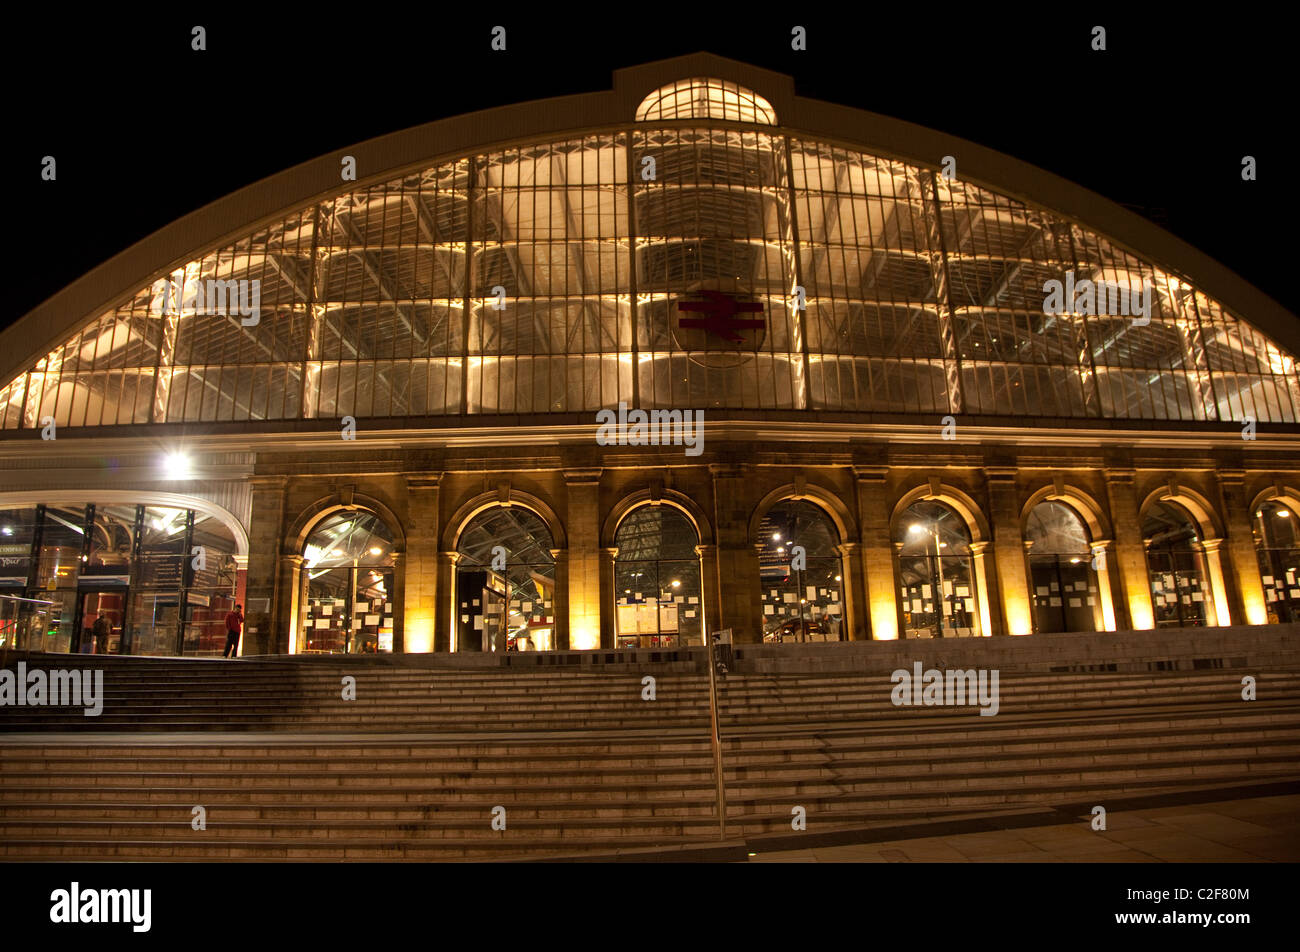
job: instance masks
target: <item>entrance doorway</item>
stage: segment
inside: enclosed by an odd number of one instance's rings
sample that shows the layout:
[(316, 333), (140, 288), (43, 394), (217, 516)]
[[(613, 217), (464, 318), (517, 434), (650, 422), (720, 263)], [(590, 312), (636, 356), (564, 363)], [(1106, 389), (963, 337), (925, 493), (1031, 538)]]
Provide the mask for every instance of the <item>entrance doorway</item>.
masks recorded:
[[(83, 591), (79, 593), (80, 607), (77, 650), (81, 653), (116, 654), (121, 653), (121, 639), (126, 594), (122, 591)], [(104, 618), (100, 622), (101, 612)]]

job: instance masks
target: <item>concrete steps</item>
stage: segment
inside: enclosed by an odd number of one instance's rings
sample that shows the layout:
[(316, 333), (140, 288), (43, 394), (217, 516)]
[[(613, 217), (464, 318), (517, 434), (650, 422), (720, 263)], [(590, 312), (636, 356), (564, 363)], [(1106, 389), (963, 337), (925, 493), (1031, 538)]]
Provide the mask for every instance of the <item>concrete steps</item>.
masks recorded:
[[(552, 857), (668, 846), (708, 846), (718, 841), (706, 677), (682, 672), (657, 675), (657, 701), (641, 701), (641, 676), (543, 669), (453, 671), (368, 667), (357, 670), (358, 701), (337, 698), (342, 665), (166, 662), (134, 664), (115, 658), (105, 664), (107, 697), (101, 718), (47, 708), (0, 708), (0, 858), (8, 860), (346, 860), (472, 861)], [(1267, 673), (1219, 670), (1143, 674), (1008, 674), (1001, 679), (999, 714), (983, 718), (974, 707), (894, 707), (887, 676), (730, 675), (721, 688), (729, 838), (790, 834), (793, 807), (806, 809), (809, 831), (829, 832), (955, 815), (1228, 785), (1300, 778), (1300, 669)], [(1241, 676), (1257, 676), (1259, 701), (1240, 700)], [(494, 806), (506, 807), (506, 830), (491, 829)], [(207, 810), (206, 830), (190, 826), (196, 804)]]

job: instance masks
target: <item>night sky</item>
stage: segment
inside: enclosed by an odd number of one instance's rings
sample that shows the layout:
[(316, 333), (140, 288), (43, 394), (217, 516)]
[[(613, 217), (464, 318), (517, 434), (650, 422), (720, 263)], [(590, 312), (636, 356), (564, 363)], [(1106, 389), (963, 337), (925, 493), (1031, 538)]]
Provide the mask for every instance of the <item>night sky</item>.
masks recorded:
[[(3, 155), (10, 202), (11, 272), (0, 325), (6, 325), (110, 256), (196, 208), (285, 168), (381, 134), (497, 105), (611, 88), (615, 68), (705, 50), (794, 76), (798, 95), (859, 107), (969, 139), (1052, 171), (1142, 213), (1217, 259), (1300, 315), (1291, 232), (1296, 209), (1291, 156), (1282, 145), (1295, 131), (1296, 62), (1289, 25), (1263, 12), (1207, 17), (1174, 7), (1175, 20), (1121, 8), (1083, 12), (988, 11), (948, 4), (909, 5), (903, 13), (880, 14), (871, 5), (835, 7), (832, 14), (773, 16), (762, 6), (665, 5), (624, 1), (606, 6), (554, 6), (564, 17), (502, 12), (449, 20), (446, 5), (352, 7), (361, 12), (345, 20), (342, 7), (298, 5), (302, 19), (231, 7), (76, 18), (51, 5), (11, 33), (3, 69), (12, 137)], [(208, 51), (190, 51), (190, 28), (199, 23), (208, 29)], [(59, 161), (57, 182), (40, 181), (40, 160), (49, 153)], [(790, 28), (797, 23), (808, 28), (808, 51), (791, 51)], [(507, 26), (508, 52), (489, 50), (491, 27)], [(1257, 158), (1259, 181), (1241, 181), (1241, 157)], [(1107, 52), (1090, 50), (1092, 26), (1107, 27)]]

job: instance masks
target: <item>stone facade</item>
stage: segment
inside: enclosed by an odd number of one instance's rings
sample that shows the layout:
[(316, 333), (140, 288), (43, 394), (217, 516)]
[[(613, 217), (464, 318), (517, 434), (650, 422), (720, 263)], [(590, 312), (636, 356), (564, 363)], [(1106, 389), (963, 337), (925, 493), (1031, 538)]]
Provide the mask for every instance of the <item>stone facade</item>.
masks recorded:
[(1143, 513), (1157, 501), (1177, 503), (1197, 520), (1212, 625), (1262, 624), (1267, 620), (1250, 522), (1253, 507), (1264, 499), (1295, 499), (1300, 471), (1291, 452), (1253, 452), (1248, 462), (1231, 449), (1188, 451), (1061, 447), (1048, 450), (1008, 446), (895, 443), (833, 448), (718, 441), (696, 459), (669, 448), (619, 449), (556, 444), (531, 448), (440, 452), (354, 449), (313, 456), (311, 464), (272, 450), (258, 455), (253, 491), (247, 598), (267, 611), (249, 611), (249, 653), (289, 651), (298, 606), (304, 540), (314, 523), (340, 508), (355, 507), (381, 514), (393, 532), (400, 595), (395, 615), (395, 651), (448, 651), (452, 644), (456, 552), (460, 531), (473, 515), (492, 505), (523, 506), (539, 515), (553, 534), (557, 569), (555, 649), (613, 648), (615, 533), (621, 520), (640, 506), (673, 506), (697, 527), (707, 630), (732, 629), (737, 644), (762, 641), (757, 528), (766, 510), (783, 499), (805, 499), (825, 511), (839, 532), (845, 640), (893, 640), (901, 633), (894, 538), (901, 513), (918, 498), (950, 505), (968, 525), (982, 635), (1029, 635), (1035, 629), (1023, 532), (1029, 509), (1044, 498), (1065, 503), (1087, 524), (1109, 629), (1142, 631), (1155, 625), (1140, 523)]

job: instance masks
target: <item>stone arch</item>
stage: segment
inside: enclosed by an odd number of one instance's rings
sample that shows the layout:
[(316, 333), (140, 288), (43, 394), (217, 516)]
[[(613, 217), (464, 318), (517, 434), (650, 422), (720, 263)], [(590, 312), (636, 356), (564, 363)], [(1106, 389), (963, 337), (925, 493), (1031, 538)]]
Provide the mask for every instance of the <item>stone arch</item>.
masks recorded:
[(500, 506), (519, 506), (533, 512), (543, 521), (550, 532), (556, 549), (567, 549), (568, 545), (563, 523), (553, 508), (539, 497), (512, 487), (507, 493), (492, 491), (481, 493), (468, 500), (457, 509), (448, 520), (442, 537), (441, 552), (457, 552), (461, 535), (472, 519), (483, 511)]
[(661, 489), (655, 494), (649, 488), (627, 495), (611, 509), (602, 525), (601, 534), (601, 548), (614, 548), (615, 534), (620, 523), (631, 511), (644, 505), (668, 505), (681, 511), (695, 526), (701, 545), (712, 545), (714, 541), (713, 528), (704, 510), (690, 497), (671, 489)]
[(1249, 509), (1249, 514), (1253, 515), (1263, 503), (1270, 502), (1284, 502), (1294, 511), (1300, 513), (1300, 489), (1277, 483), (1267, 487), (1253, 497)]
[(395, 555), (405, 553), (406, 541), (404, 529), (396, 514), (385, 504), (376, 498), (361, 494), (335, 493), (317, 500), (302, 511), (291, 525), (285, 536), (285, 554), (294, 555), (301, 554), (311, 532), (322, 520), (337, 511), (367, 510), (382, 518), (393, 535)]
[(791, 483), (777, 488), (766, 494), (755, 506), (748, 523), (747, 538), (753, 544), (760, 544), (759, 529), (762, 521), (772, 507), (778, 503), (788, 500), (808, 501), (818, 506), (831, 518), (839, 535), (839, 543), (856, 542), (859, 537), (856, 521), (841, 499), (834, 493), (822, 487), (809, 484), (798, 485)]
[(1170, 482), (1156, 488), (1144, 498), (1138, 509), (1139, 521), (1143, 518), (1150, 507), (1157, 502), (1173, 502), (1186, 510), (1197, 524), (1200, 540), (1205, 541), (1221, 540), (1224, 536), (1222, 520), (1215, 506), (1204, 496), (1198, 492), (1175, 482)]
[(1089, 533), (1089, 542), (1094, 542), (1113, 539), (1110, 521), (1105, 511), (1090, 494), (1079, 488), (1057, 481), (1032, 493), (1025, 502), (1020, 515), (1020, 529), (1023, 538), (1029, 516), (1037, 505), (1045, 501), (1059, 502), (1067, 506), (1077, 514), (1084, 523)]
[(914, 503), (921, 500), (935, 500), (950, 506), (962, 517), (971, 536), (971, 543), (988, 543), (991, 537), (987, 520), (981, 508), (970, 495), (951, 485), (943, 484), (936, 478), (905, 493), (894, 506), (890, 519), (890, 539), (896, 536), (898, 522), (904, 512)]

